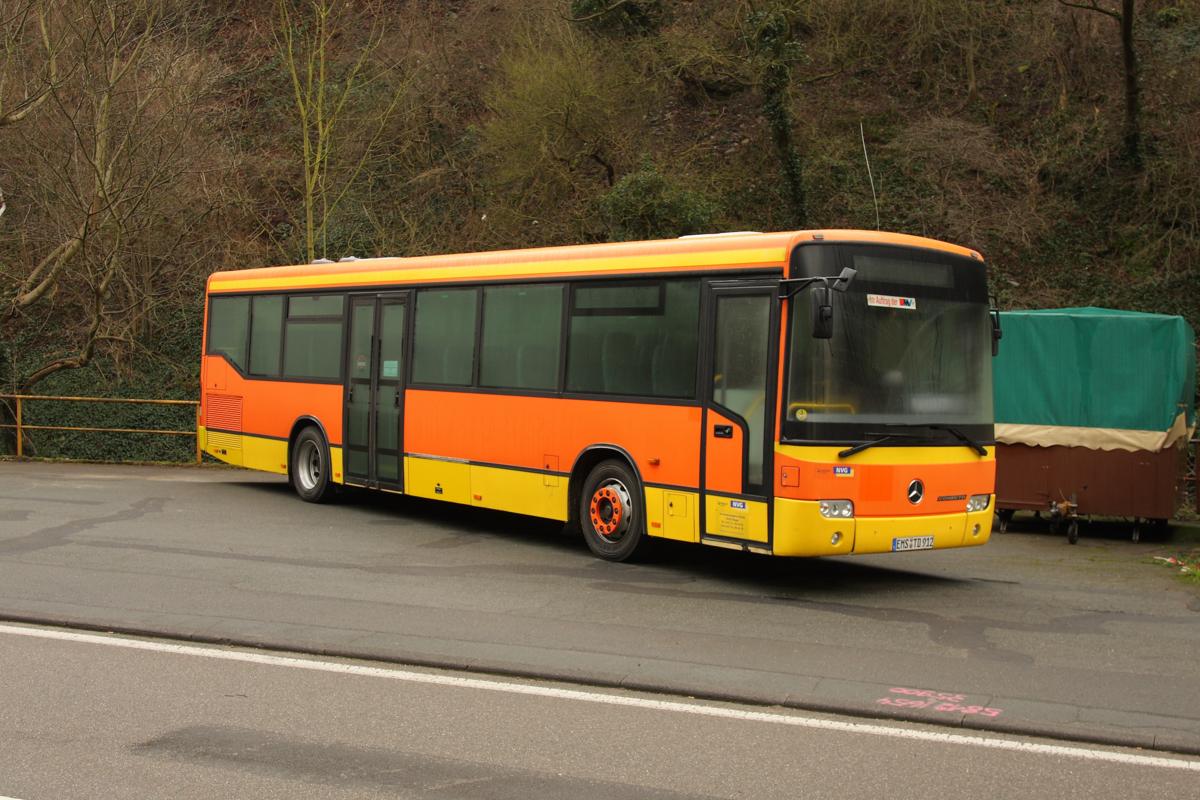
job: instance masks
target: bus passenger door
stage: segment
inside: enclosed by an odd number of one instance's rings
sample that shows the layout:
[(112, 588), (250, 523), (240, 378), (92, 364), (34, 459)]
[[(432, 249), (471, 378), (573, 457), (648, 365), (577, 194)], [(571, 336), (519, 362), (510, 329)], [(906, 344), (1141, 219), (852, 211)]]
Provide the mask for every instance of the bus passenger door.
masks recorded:
[(350, 484), (399, 491), (403, 489), (402, 448), (402, 424), (405, 366), (405, 341), (407, 298), (405, 294), (391, 294), (378, 297), (352, 296), (347, 377), (345, 389), (345, 481)]
[(706, 305), (708, 368), (704, 371), (703, 480), (704, 488), (702, 538), (712, 543), (770, 549), (771, 487), (779, 319), (776, 282), (752, 281), (731, 281), (710, 283)]

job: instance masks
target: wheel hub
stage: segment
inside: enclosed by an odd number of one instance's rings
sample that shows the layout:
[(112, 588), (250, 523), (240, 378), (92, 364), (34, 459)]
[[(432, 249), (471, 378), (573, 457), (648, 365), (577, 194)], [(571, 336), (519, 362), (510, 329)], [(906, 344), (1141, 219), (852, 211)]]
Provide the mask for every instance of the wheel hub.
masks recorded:
[(589, 517), (594, 530), (604, 538), (614, 540), (621, 538), (628, 529), (631, 507), (631, 499), (627, 489), (620, 481), (611, 480), (603, 483), (595, 491), (589, 504)]

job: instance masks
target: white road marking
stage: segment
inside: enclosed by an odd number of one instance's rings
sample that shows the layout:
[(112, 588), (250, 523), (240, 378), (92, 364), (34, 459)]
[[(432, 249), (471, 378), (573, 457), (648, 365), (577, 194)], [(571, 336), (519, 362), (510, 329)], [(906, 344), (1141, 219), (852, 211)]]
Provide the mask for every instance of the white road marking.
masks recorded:
[(997, 738), (807, 717), (783, 713), (745, 710), (721, 706), (652, 699), (604, 692), (557, 688), (477, 678), (469, 678), (262, 653), (77, 632), (72, 631), (0, 624), (0, 634), (73, 642), (340, 674), (390, 679), (399, 681), (542, 697), (814, 729), (974, 747), (1146, 767), (1177, 769), (1200, 772), (1200, 760), (1145, 755), (1075, 746), (1043, 744)]

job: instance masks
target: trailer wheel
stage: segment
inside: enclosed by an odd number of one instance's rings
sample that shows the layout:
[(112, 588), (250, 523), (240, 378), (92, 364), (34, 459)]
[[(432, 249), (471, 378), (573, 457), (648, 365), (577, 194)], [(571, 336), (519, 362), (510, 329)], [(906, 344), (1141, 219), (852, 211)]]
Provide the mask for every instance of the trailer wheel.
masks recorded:
[(1068, 525), (1067, 532), (1067, 539), (1070, 544), (1075, 545), (1078, 541), (1078, 519), (1071, 519)]
[(1015, 511), (1012, 509), (1000, 509), (997, 513), (999, 524), (999, 532), (1006, 533), (1009, 525), (1014, 515)]
[(1132, 530), (1131, 539), (1133, 543), (1139, 543), (1141, 538), (1141, 531), (1140, 522), (1135, 519), (1134, 524)]

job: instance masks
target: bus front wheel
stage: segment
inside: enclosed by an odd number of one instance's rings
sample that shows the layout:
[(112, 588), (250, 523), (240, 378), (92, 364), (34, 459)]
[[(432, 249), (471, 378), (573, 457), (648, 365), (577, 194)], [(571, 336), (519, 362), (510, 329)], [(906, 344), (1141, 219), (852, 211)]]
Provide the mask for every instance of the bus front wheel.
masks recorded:
[(606, 460), (592, 469), (584, 483), (580, 498), (579, 518), (585, 541), (593, 553), (604, 560), (624, 561), (632, 557), (645, 539), (645, 522), (641, 499), (636, 478), (624, 463), (616, 460)]
[(289, 476), (294, 490), (304, 501), (316, 503), (326, 502), (332, 495), (332, 487), (330, 477), (330, 460), (328, 446), (319, 430), (311, 426), (303, 429), (296, 438), (291, 450)]

